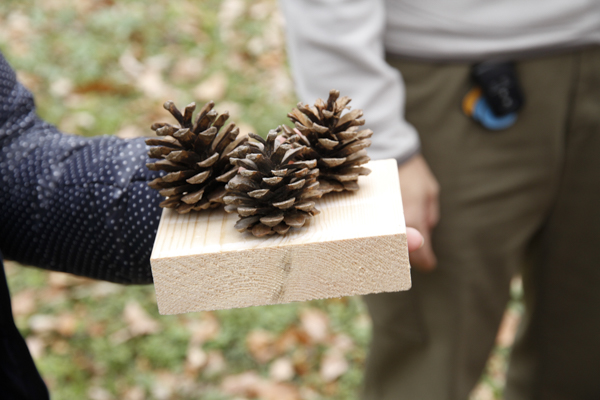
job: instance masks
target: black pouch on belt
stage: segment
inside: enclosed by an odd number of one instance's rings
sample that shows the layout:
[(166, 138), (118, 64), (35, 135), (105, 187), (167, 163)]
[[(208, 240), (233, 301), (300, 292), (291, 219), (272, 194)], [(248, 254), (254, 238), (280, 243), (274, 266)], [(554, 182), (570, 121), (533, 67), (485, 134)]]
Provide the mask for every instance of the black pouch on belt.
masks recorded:
[(473, 65), (471, 72), (473, 80), (481, 87), (484, 97), (495, 115), (501, 117), (520, 110), (524, 102), (523, 94), (518, 79), (514, 64), (511, 62), (503, 62), (485, 61), (480, 63)]

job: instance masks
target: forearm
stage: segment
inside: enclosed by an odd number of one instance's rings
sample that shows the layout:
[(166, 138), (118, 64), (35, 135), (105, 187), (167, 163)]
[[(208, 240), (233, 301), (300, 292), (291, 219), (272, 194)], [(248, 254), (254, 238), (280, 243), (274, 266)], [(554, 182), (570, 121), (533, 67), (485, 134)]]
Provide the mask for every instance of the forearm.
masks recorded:
[(419, 147), (418, 137), (413, 127), (403, 119), (404, 99), (404, 87), (400, 74), (385, 62), (383, 40), (385, 24), (385, 13), (383, 1), (362, 0), (344, 1), (297, 0), (279, 2), (286, 17), (286, 30), (288, 41), (288, 52), (298, 94), (302, 101), (312, 104), (317, 97), (325, 97), (333, 87), (353, 99), (352, 107), (363, 109), (367, 127), (373, 129), (372, 145), (368, 150), (372, 158), (395, 158), (401, 162), (416, 153)]
[(142, 139), (126, 140), (105, 136), (88, 139), (62, 133), (36, 116), (32, 95), (15, 80), (14, 73), (0, 54), (0, 206), (0, 248), (5, 257), (39, 267), (122, 283), (148, 283), (152, 281), (149, 259), (160, 214), (158, 193), (147, 187), (146, 182), (157, 176), (146, 169), (146, 146)]

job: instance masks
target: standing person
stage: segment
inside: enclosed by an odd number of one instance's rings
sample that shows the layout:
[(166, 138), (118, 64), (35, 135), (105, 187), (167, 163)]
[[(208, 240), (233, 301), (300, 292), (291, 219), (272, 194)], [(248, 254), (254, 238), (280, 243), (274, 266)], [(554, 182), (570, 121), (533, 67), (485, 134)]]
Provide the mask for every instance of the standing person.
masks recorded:
[(85, 138), (65, 134), (37, 117), (32, 94), (18, 82), (14, 73), (0, 52), (0, 398), (14, 400), (39, 400), (48, 398), (48, 391), (38, 373), (24, 341), (14, 323), (1, 256), (30, 265), (124, 284), (147, 284), (152, 282), (149, 259), (160, 216), (160, 194), (147, 186), (147, 182), (157, 177), (158, 173), (146, 170), (147, 148), (143, 139), (124, 140), (108, 136)]
[[(310, 104), (333, 88), (354, 99), (353, 107), (362, 108), (368, 125), (374, 131), (371, 158), (397, 158), (407, 224), (424, 232), (428, 244), (412, 255), (413, 287), (409, 292), (367, 296), (366, 301), (373, 319), (373, 337), (365, 377), (364, 399), (466, 399), (480, 377), (493, 344), (509, 295), (509, 284), (515, 273), (523, 273), (526, 310), (511, 357), (505, 399), (600, 399), (600, 245), (600, 4), (597, 0), (547, 1), (543, 6), (531, 0), (471, 1), (351, 0), (280, 1), (286, 19), (289, 56), (299, 98)], [(494, 105), (494, 83), (498, 77), (510, 77), (510, 101), (523, 104), (506, 115), (488, 110)], [(487, 81), (482, 66), (495, 68), (497, 77)], [(477, 83), (483, 90), (483, 97), (473, 90)]]

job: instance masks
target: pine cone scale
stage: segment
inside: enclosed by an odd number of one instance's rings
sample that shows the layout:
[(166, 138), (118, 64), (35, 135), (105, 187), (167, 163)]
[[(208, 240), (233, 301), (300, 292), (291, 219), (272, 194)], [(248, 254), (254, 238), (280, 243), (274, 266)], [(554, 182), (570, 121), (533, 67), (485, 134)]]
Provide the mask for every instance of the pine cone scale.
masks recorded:
[(304, 225), (308, 216), (306, 213), (303, 213), (300, 212), (296, 213), (291, 213), (287, 214), (284, 218), (284, 222), (288, 225), (292, 227), (300, 227)]
[(223, 174), (215, 178), (216, 181), (223, 183), (227, 183), (230, 179), (234, 177), (237, 171), (237, 168), (233, 168)]
[(260, 216), (252, 216), (250, 217), (242, 218), (235, 223), (234, 227), (235, 229), (241, 232), (242, 232), (250, 228), (260, 220)]
[(192, 175), (191, 177), (187, 177), (186, 182), (190, 183), (191, 184), (200, 184), (204, 182), (208, 179), (211, 174), (211, 170), (207, 170), (202, 172), (195, 175), (194, 176), (195, 171), (192, 171)]
[(146, 144), (150, 146), (161, 146), (169, 148), (180, 149), (182, 148), (178, 140), (170, 136), (166, 136), (162, 138), (154, 138), (148, 139), (146, 140)]
[(149, 164), (145, 164), (147, 168), (154, 171), (163, 170), (167, 172), (175, 172), (180, 170), (186, 166), (178, 164), (167, 160), (161, 160), (154, 163)]
[(273, 206), (278, 208), (281, 209), (287, 209), (293, 206), (295, 202), (296, 199), (295, 198), (291, 198), (283, 201), (277, 202), (272, 203)]
[(217, 152), (209, 157), (200, 162), (196, 163), (197, 167), (202, 168), (206, 168), (210, 167), (219, 160), (220, 156)]
[(300, 189), (305, 185), (306, 181), (305, 179), (300, 179), (300, 180), (293, 182), (287, 185), (288, 190), (296, 190)]
[(162, 181), (166, 183), (176, 182), (187, 179), (187, 178), (192, 177), (195, 173), (196, 172), (192, 170), (189, 170), (185, 171), (181, 171), (173, 172), (169, 173), (162, 177)]
[(248, 192), (248, 195), (253, 198), (260, 199), (261, 199), (270, 193), (271, 193), (269, 189), (260, 189), (256, 190)]
[(185, 203), (193, 206), (201, 200), (204, 193), (204, 189), (201, 189), (193, 193), (190, 193), (182, 197), (181, 200)]
[(284, 220), (284, 214), (285, 213), (281, 212), (280, 213), (274, 214), (260, 218), (260, 222), (267, 226), (272, 227), (276, 226)]

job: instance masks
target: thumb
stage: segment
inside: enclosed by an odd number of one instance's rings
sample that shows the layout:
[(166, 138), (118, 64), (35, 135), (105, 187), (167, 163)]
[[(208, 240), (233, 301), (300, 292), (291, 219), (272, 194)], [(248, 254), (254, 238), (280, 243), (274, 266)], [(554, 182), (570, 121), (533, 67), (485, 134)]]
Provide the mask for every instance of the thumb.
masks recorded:
[(408, 249), (409, 253), (417, 250), (424, 245), (424, 239), (421, 233), (415, 228), (407, 227), (406, 229)]

